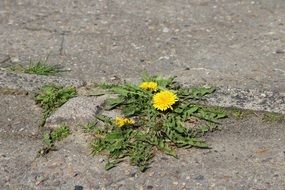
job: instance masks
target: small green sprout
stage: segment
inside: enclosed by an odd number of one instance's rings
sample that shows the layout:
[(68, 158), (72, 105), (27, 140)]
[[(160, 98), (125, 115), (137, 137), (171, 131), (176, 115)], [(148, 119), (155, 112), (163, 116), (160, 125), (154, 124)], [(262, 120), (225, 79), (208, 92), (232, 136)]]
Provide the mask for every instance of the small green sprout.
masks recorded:
[(52, 112), (61, 106), (65, 103), (70, 99), (76, 96), (76, 88), (71, 86), (67, 87), (58, 86), (54, 85), (47, 85), (43, 86), (39, 93), (39, 94), (36, 95), (35, 100), (43, 109), (43, 125), (48, 116), (49, 117)]
[(283, 120), (284, 120), (284, 116), (281, 114), (276, 113), (272, 113), (266, 112), (268, 113), (264, 113), (262, 120), (265, 122), (279, 122)]
[(38, 156), (40, 156), (44, 155), (53, 150), (56, 150), (55, 142), (57, 141), (61, 141), (62, 140), (71, 134), (69, 127), (65, 124), (62, 124), (59, 128), (52, 130), (48, 132), (45, 132), (43, 136), (43, 141), (44, 147), (38, 151)]
[(39, 61), (35, 63), (30, 63), (30, 65), (26, 68), (24, 68), (24, 72), (29, 74), (46, 75), (55, 75), (63, 71), (59, 66), (55, 65), (48, 64), (44, 61)]

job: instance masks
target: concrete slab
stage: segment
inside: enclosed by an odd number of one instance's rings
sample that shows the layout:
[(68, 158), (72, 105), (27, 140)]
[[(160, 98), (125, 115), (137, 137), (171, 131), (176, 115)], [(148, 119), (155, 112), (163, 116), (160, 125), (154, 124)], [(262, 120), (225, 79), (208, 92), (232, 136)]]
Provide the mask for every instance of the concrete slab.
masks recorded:
[(79, 127), (85, 125), (93, 120), (94, 120), (95, 116), (101, 112), (103, 108), (102, 106), (107, 97), (86, 97), (81, 96), (73, 98), (67, 102), (48, 117), (46, 121), (45, 126), (46, 127), (54, 128), (59, 127), (59, 124), (66, 123), (68, 126), (72, 126), (72, 130), (78, 130)]
[(0, 93), (0, 130), (0, 134), (11, 134), (23, 136), (36, 136), (39, 131), (39, 126), (41, 122), (41, 108), (37, 106), (33, 100), (26, 96), (8, 95), (3, 95)]
[(17, 183), (12, 182), (7, 183), (7, 188), (12, 187), (18, 188), (25, 187), (32, 189), (72, 189), (76, 188), (91, 189), (175, 189), (270, 189), (282, 190), (285, 184), (285, 156), (283, 147), (285, 142), (284, 134), (285, 132), (284, 121), (279, 123), (276, 122), (266, 123), (262, 121), (262, 115), (257, 113), (241, 120), (235, 120), (231, 119), (224, 121), (222, 130), (210, 134), (206, 137), (212, 148), (207, 150), (199, 149), (182, 150), (178, 152), (179, 160), (163, 155), (158, 155), (152, 164), (150, 169), (144, 173), (140, 173), (135, 167), (131, 166), (126, 162), (109, 171), (104, 171), (104, 157), (97, 156), (92, 158), (88, 144), (91, 139), (90, 137), (78, 132), (70, 136), (62, 142), (57, 143), (58, 151), (51, 152), (44, 157), (35, 159), (24, 173), (16, 174)]
[(83, 86), (86, 82), (76, 79), (71, 79), (55, 76), (44, 76), (32, 74), (18, 73), (6, 71), (1, 71), (0, 69), (0, 88), (5, 89), (11, 89), (30, 92), (34, 92), (39, 90), (42, 86), (50, 84), (53, 84), (61, 86), (70, 86), (79, 87)]
[(37, 151), (42, 147), (41, 139), (42, 139), (41, 129), (39, 127), (41, 120), (41, 109), (35, 105), (35, 102), (27, 96), (5, 95), (0, 94), (0, 164), (0, 186), (4, 189), (29, 189), (29, 184), (28, 182), (20, 184), (21, 179), (25, 177), (32, 163), (37, 155)]
[(36, 59), (51, 53), (50, 64), (60, 64), (72, 70), (64, 75), (87, 80), (96, 80), (108, 78), (114, 75), (121, 77), (136, 77), (144, 70), (154, 73), (168, 74), (183, 77), (193, 84), (209, 84), (217, 86), (227, 86), (245, 88), (257, 88), (285, 92), (285, 67), (284, 63), (285, 57), (284, 37), (285, 27), (285, 2), (281, 0), (269, 1), (265, 0), (251, 1), (220, 0), (216, 1), (204, 0), (151, 1), (147, 0), (137, 1), (118, 0), (110, 1), (92, 1), (88, 0), (76, 1), (59, 1), (54, 0), (36, 1), (32, 0), (20, 1), (5, 0), (0, 2), (0, 12), (1, 16), (0, 25), (0, 52), (18, 57), (21, 63), (28, 64), (29, 58)]

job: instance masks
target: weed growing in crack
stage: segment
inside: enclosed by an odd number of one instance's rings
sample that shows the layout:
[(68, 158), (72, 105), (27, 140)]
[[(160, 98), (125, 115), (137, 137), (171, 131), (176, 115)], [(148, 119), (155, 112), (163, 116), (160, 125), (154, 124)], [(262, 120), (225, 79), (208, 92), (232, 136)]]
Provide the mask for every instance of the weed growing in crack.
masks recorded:
[(96, 128), (98, 122), (97, 121), (93, 121), (89, 123), (87, 123), (87, 124), (83, 126), (83, 129), (85, 133), (92, 133)]
[(242, 119), (244, 116), (245, 115), (244, 112), (238, 109), (233, 109), (233, 111), (232, 109), (230, 113), (234, 116), (234, 117), (238, 119)]
[(48, 64), (47, 63), (42, 61), (39, 61), (35, 63), (31, 63), (28, 67), (24, 69), (24, 72), (29, 74), (46, 75), (55, 75), (63, 71), (60, 67), (56, 65), (52, 65)]
[(59, 73), (64, 71), (60, 66), (56, 65), (52, 65), (47, 63), (47, 57), (46, 59), (35, 62), (30, 61), (30, 63), (28, 67), (23, 67), (25, 66), (19, 65), (11, 66), (10, 69), (12, 71), (20, 72), (24, 73), (42, 75), (56, 75)]
[(265, 122), (280, 122), (285, 119), (285, 117), (281, 114), (276, 113), (272, 113), (266, 112), (268, 113), (264, 113), (263, 116), (262, 120)]
[(251, 114), (251, 112), (247, 110), (243, 110), (238, 108), (228, 108), (225, 110), (227, 114), (231, 117), (232, 117), (236, 119), (242, 119)]
[(107, 99), (105, 110), (120, 109), (122, 112), (122, 116), (118, 116), (114, 119), (103, 115), (98, 115), (97, 118), (104, 126), (99, 126), (99, 121), (94, 131), (95, 137), (91, 144), (93, 156), (102, 153), (108, 155), (108, 160), (105, 166), (107, 170), (112, 168), (129, 157), (130, 163), (139, 167), (142, 172), (148, 168), (152, 159), (158, 150), (177, 158), (176, 148), (189, 148), (193, 147), (204, 148), (208, 148), (208, 144), (200, 138), (206, 133), (215, 130), (219, 124), (218, 120), (222, 118), (226, 117), (225, 113), (221, 110), (207, 108), (196, 104), (197, 100), (202, 100), (206, 95), (214, 92), (214, 88), (184, 88), (174, 82), (174, 78), (170, 78), (166, 79), (158, 76), (144, 76), (142, 82), (139, 86), (127, 83), (121, 84), (102, 84), (101, 87), (117, 95), (117, 98)]
[(76, 93), (76, 88), (71, 86), (69, 87), (65, 87), (53, 85), (46, 85), (44, 86), (43, 86), (39, 93), (39, 94), (36, 95), (35, 100), (43, 109), (43, 121), (42, 125), (44, 125), (46, 120), (54, 110), (58, 108), (68, 101), (70, 99), (76, 96), (77, 92)]
[(54, 142), (56, 141), (60, 141), (65, 138), (70, 134), (70, 130), (68, 126), (65, 124), (64, 124), (58, 128), (54, 130), (50, 133), (51, 140)]
[(65, 124), (62, 124), (59, 128), (52, 130), (48, 132), (45, 132), (43, 136), (43, 141), (44, 147), (40, 150), (38, 152), (38, 156), (42, 156), (46, 154), (51, 151), (56, 150), (55, 142), (63, 140), (65, 138), (71, 134), (69, 127)]

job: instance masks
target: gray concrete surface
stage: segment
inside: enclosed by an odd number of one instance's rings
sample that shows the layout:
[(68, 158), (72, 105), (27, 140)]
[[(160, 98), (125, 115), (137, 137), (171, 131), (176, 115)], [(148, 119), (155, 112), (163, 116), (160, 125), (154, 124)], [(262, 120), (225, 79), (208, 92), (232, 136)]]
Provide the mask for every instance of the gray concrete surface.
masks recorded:
[[(253, 189), (266, 189), (283, 190), (285, 186), (285, 156), (284, 143), (285, 125), (284, 120), (280, 122), (263, 122), (261, 113), (255, 113), (240, 120), (228, 119), (223, 122), (222, 130), (210, 134), (206, 137), (212, 148), (208, 150), (194, 149), (179, 151), (179, 160), (162, 155), (158, 155), (147, 172), (143, 173), (125, 163), (108, 172), (103, 169), (104, 157), (91, 157), (88, 145), (91, 139), (80, 130), (73, 130), (73, 134), (63, 141), (56, 144), (58, 151), (51, 152), (44, 157), (36, 158), (37, 152), (42, 146), (42, 131), (39, 127), (41, 116), (41, 110), (30, 97), (20, 91), (34, 91), (48, 81), (68, 85), (82, 86), (85, 81), (95, 81), (122, 78), (127, 78), (135, 82), (143, 69), (155, 74), (176, 75), (178, 81), (188, 85), (206, 84), (222, 87), (219, 93), (207, 102), (213, 105), (217, 103), (251, 109), (284, 112), (285, 74), (285, 1), (281, 0), (214, 0), (142, 0), (138, 1), (116, 0), (83, 0), (79, 1), (65, 0), (0, 0), (0, 185), (1, 189), (81, 189), (147, 189), (218, 189)], [(30, 60), (42, 59), (48, 55), (50, 64), (59, 64), (69, 71), (61, 74), (67, 79), (55, 77), (45, 77), (7, 72), (1, 69), (17, 64), (28, 65)], [(71, 117), (82, 114), (75, 111)], [(250, 89), (237, 91), (238, 88)], [(73, 122), (75, 128), (77, 120)]]
[(60, 1), (56, 0), (1, 0), (0, 5), (0, 66), (5, 67), (19, 62), (27, 65), (30, 59), (37, 60), (50, 54), (50, 64), (59, 64), (72, 71), (64, 73), (64, 75), (87, 80), (104, 80), (115, 75), (121, 77), (136, 77), (145, 69), (152, 73), (158, 73), (176, 75), (194, 84), (210, 84), (218, 86), (228, 85), (232, 87), (255, 88), (280, 91), (285, 92), (285, 20), (285, 0), (243, 0), (239, 1), (233, 0), (166, 0), (162, 1), (154, 0), (129, 1), (125, 0), (84, 0), (78, 1), (64, 0)]
[[(34, 101), (27, 96), (4, 95), (0, 94), (0, 164), (0, 185), (1, 189), (24, 189), (29, 186), (29, 183), (21, 184), (19, 183), (21, 179), (25, 177), (27, 171), (30, 170), (30, 166), (36, 155), (38, 150), (42, 147), (41, 141), (42, 137), (39, 126), (41, 121), (41, 109), (37, 106), (36, 106)], [(9, 184), (9, 187), (6, 185)]]
[[(109, 171), (104, 171), (104, 156), (91, 156), (88, 144), (92, 139), (89, 135), (83, 134), (82, 130), (73, 131), (72, 135), (63, 141), (55, 144), (59, 150), (51, 152), (43, 157), (36, 158), (38, 150), (42, 147), (41, 140), (41, 133), (37, 127), (40, 117), (39, 109), (28, 96), (6, 96), (0, 98), (1, 109), (6, 111), (1, 113), (0, 150), (0, 186), (4, 189), (22, 189), (26, 190), (35, 189), (73, 189), (81, 187), (85, 190), (96, 189), (148, 190), (199, 189), (213, 189), (217, 190), (224, 189), (253, 189), (266, 189), (283, 190), (285, 186), (285, 155), (284, 144), (285, 122), (281, 121), (264, 122), (262, 113), (257, 113), (246, 116), (242, 119), (236, 120), (232, 118), (223, 121), (221, 130), (210, 134), (206, 138), (212, 149), (201, 149), (179, 150), (179, 160), (159, 154), (151, 165), (151, 168), (144, 173), (140, 173), (136, 167), (131, 166), (126, 162)], [(15, 105), (20, 104), (24, 106), (19, 109), (15, 109)], [(6, 130), (10, 128), (14, 130)]]
[(32, 136), (37, 135), (39, 130), (38, 126), (41, 121), (41, 114), (42, 110), (36, 105), (34, 101), (27, 96), (23, 95), (18, 96), (16, 95), (4, 95), (0, 93), (0, 124), (1, 128), (0, 129), (0, 133), (10, 134), (14, 134), (28, 136)]
[(209, 105), (224, 107), (233, 107), (237, 108), (244, 109), (259, 111), (265, 111), (278, 113), (285, 114), (285, 94), (283, 93), (274, 92), (254, 89), (250, 89), (230, 88), (223, 87), (216, 89), (215, 93), (206, 97), (206, 104)]
[(80, 96), (71, 99), (53, 113), (47, 119), (44, 127), (57, 128), (59, 123), (65, 123), (68, 125), (73, 127), (73, 130), (77, 130), (78, 126), (83, 126), (89, 122), (93, 121), (96, 115), (100, 113), (103, 108), (102, 106), (107, 97), (88, 97)]
[(2, 71), (0, 69), (0, 89), (6, 89), (22, 91), (33, 92), (37, 91), (43, 86), (49, 84), (53, 84), (63, 86), (69, 86), (80, 87), (86, 84), (85, 83), (85, 82), (81, 80), (75, 79), (66, 78), (55, 76), (46, 76), (36, 75), (32, 74), (18, 73), (7, 71), (8, 70)]

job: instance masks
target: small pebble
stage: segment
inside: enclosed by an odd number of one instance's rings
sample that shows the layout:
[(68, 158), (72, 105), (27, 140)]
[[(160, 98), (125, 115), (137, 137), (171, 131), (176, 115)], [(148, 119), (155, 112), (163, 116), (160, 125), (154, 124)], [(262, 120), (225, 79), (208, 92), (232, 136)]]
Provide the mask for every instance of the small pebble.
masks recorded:
[(194, 179), (199, 180), (204, 180), (204, 176), (203, 175), (199, 175)]
[(163, 32), (166, 33), (170, 32), (169, 31), (169, 29), (165, 27), (164, 29), (163, 27)]
[(149, 175), (150, 177), (154, 175), (156, 173), (154, 172), (150, 172)]
[(99, 161), (100, 163), (104, 162), (104, 158), (100, 158)]
[(10, 59), (12, 63), (16, 63), (20, 61), (18, 57), (11, 57)]
[(74, 190), (83, 190), (83, 186), (77, 185), (74, 187)]

